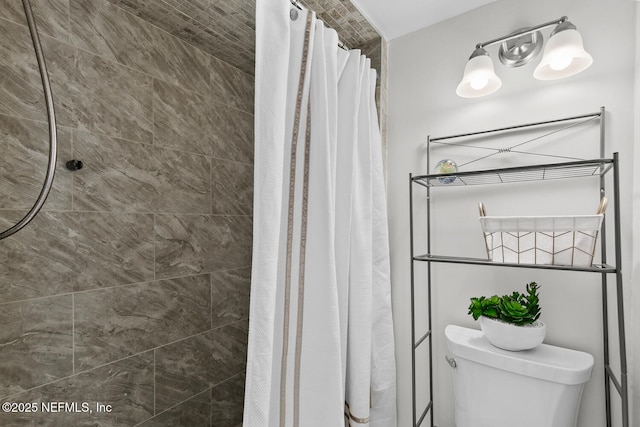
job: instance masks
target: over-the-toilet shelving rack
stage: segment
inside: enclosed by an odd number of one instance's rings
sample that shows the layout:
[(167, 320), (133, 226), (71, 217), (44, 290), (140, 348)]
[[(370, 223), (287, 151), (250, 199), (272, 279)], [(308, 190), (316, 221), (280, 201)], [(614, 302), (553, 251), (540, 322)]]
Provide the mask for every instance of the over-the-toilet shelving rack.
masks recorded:
[[(600, 136), (600, 158), (567, 162), (459, 172), (447, 174), (410, 175), (410, 225), (412, 369), (412, 391), (413, 427), (419, 427), (429, 413), (430, 427), (434, 427), (432, 304), (431, 298), (432, 280), (431, 263), (457, 264), (517, 268), (589, 272), (601, 275), (602, 299), (604, 381), (606, 426), (612, 427), (611, 384), (620, 395), (622, 427), (629, 427), (629, 411), (625, 330), (623, 302), (623, 280), (621, 268), (621, 239), (618, 152), (609, 158), (605, 158), (605, 110), (603, 106), (597, 113), (476, 132), (427, 139), (427, 166), (432, 143), (461, 138), (478, 136), (573, 122), (578, 125), (594, 120), (599, 120)], [(602, 222), (600, 255), (601, 263), (588, 266), (579, 266), (501, 263), (493, 262), (486, 259), (438, 255), (431, 252), (431, 192), (442, 187), (466, 186), (587, 177), (599, 177), (599, 196), (605, 196), (607, 179), (612, 179), (613, 218), (614, 230), (613, 234), (614, 264), (607, 264), (607, 242), (606, 221)], [(426, 189), (426, 253), (418, 255), (414, 253), (414, 185)], [(615, 277), (620, 377), (616, 376), (610, 365), (610, 347), (609, 342), (610, 330), (608, 297), (610, 277)], [(416, 337), (415, 262), (427, 262), (427, 268), (425, 281), (427, 301), (420, 301), (420, 307), (427, 307), (427, 332), (420, 337)], [(416, 394), (416, 352), (420, 346), (428, 344), (429, 400), (420, 407)], [(454, 181), (441, 179), (456, 176)]]

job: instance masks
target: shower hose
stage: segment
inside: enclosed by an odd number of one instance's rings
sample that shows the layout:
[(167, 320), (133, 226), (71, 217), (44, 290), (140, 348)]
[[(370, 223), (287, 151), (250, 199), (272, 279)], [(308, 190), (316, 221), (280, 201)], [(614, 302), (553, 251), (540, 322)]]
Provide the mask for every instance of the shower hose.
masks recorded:
[(29, 223), (36, 216), (43, 206), (50, 191), (54, 178), (57, 155), (57, 145), (56, 122), (50, 83), (46, 66), (31, 6), (29, 0), (23, 0), (23, 5), (35, 52), (42, 83), (44, 91), (49, 128), (49, 158), (45, 181), (38, 197), (31, 209), (27, 212), (25, 216), (14, 225), (6, 230), (0, 233), (0, 240), (8, 237), (19, 231)]

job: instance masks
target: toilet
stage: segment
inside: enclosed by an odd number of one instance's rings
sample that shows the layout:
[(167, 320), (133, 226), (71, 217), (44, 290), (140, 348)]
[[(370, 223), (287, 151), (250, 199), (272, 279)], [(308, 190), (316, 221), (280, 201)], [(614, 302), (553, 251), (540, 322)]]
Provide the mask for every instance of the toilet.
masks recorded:
[(500, 349), (490, 344), (481, 331), (448, 324), (444, 330), (450, 354), (447, 358), (453, 369), (455, 404), (455, 427), (575, 427), (583, 386), (590, 378), (594, 360), (591, 354), (544, 344), (531, 350), (515, 352)]

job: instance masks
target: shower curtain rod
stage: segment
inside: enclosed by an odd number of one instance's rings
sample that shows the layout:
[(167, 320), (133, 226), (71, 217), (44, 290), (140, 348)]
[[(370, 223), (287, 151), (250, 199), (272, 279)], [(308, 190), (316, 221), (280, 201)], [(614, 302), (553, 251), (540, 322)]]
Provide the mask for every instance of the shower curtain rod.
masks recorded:
[[(304, 7), (298, 0), (290, 0), (290, 3), (299, 10), (304, 10), (309, 8)], [(349, 49), (344, 43), (339, 40), (338, 43), (338, 47), (346, 51), (350, 50)]]

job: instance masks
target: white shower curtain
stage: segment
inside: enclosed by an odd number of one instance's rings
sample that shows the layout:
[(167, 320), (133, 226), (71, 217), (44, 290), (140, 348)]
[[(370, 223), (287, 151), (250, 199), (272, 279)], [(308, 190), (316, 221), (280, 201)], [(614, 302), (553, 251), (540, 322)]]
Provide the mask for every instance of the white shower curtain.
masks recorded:
[(314, 13), (293, 8), (287, 0), (258, 0), (256, 18), (256, 83), (254, 189), (254, 240), (246, 388), (243, 426), (250, 427), (324, 427), (353, 426), (396, 427), (396, 403), (394, 341), (391, 311), (386, 203), (382, 167), (381, 143), (374, 98), (376, 77), (369, 60), (358, 52), (338, 49), (338, 35), (316, 18)]

